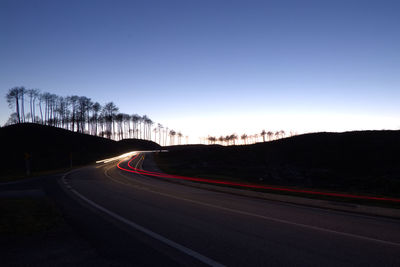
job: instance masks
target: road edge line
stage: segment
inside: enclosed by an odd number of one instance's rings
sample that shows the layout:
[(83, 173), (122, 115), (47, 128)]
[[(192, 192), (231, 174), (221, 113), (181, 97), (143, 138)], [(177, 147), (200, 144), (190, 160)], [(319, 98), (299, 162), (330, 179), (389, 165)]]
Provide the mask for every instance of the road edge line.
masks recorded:
[(91, 200), (87, 198), (74, 189), (67, 183), (65, 179), (68, 175), (73, 172), (69, 172), (62, 175), (61, 179), (64, 185), (69, 191), (77, 196), (88, 204), (97, 209), (103, 212), (117, 220), (161, 242), (182, 252), (210, 266), (221, 267), (226, 265), (222, 264), (195, 251), (171, 240), (144, 227), (129, 220), (103, 207)]

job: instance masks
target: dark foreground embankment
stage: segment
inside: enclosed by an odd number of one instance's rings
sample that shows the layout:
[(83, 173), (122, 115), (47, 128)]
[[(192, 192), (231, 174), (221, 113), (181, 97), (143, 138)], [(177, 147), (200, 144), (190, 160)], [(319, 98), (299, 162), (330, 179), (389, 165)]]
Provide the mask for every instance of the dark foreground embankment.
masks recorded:
[(159, 148), (158, 144), (150, 141), (133, 139), (123, 140), (119, 142), (99, 137), (74, 132), (54, 127), (28, 123), (23, 123), (0, 128), (0, 142), (2, 157), (0, 173), (3, 177), (17, 174), (24, 175), (28, 164), (32, 173), (50, 170), (68, 168), (71, 166), (77, 166), (90, 163), (103, 158), (134, 150), (151, 150)]

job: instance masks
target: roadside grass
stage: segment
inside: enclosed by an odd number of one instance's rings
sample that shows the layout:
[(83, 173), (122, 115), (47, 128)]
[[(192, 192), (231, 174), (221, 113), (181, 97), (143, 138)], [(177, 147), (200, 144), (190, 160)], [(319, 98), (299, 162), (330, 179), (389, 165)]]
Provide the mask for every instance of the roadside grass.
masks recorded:
[(25, 171), (15, 171), (17, 170), (9, 171), (3, 171), (0, 175), (0, 183), (5, 182), (12, 182), (32, 178), (43, 176), (58, 174), (63, 173), (76, 169), (94, 164), (95, 163), (90, 163), (88, 164), (78, 165), (71, 168), (66, 167), (64, 168), (60, 168), (48, 170), (32, 171), (31, 175), (26, 175)]
[(49, 175), (66, 172), (66, 171), (71, 170), (68, 168), (62, 168), (58, 169), (41, 171), (33, 171), (29, 176), (23, 171), (14, 171), (2, 172), (0, 175), (0, 183), (3, 182), (11, 182), (42, 176)]
[(60, 211), (56, 207), (55, 203), (46, 197), (42, 197), (38, 198), (0, 198), (0, 236), (11, 236), (15, 237), (22, 236), (29, 236), (38, 233), (46, 232), (58, 226), (65, 224), (65, 223)]

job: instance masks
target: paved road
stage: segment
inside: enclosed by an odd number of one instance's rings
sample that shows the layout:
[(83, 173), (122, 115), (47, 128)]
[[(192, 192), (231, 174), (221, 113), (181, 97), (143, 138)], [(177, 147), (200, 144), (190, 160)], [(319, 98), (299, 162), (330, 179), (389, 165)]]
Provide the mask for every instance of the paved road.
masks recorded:
[[(87, 167), (71, 173), (64, 178), (70, 195), (79, 200), (90, 212), (94, 212), (110, 223), (100, 230), (106, 232), (116, 226), (120, 230), (119, 237), (111, 238), (112, 246), (117, 244), (120, 237), (125, 250), (117, 256), (133, 262), (137, 258), (150, 265), (191, 265), (266, 266), (280, 266), (285, 265), (310, 266), (400, 266), (400, 225), (398, 220), (340, 212), (263, 200), (216, 192), (168, 182), (158, 179), (121, 171), (116, 166), (116, 161), (102, 165)], [(132, 162), (140, 166), (143, 162)], [(122, 166), (127, 166), (125, 161)]]

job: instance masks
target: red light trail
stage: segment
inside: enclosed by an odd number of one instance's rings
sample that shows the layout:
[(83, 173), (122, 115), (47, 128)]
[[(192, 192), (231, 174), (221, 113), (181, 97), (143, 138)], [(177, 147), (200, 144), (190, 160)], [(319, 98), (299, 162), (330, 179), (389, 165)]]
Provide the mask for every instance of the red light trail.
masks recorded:
[(261, 185), (228, 181), (224, 181), (202, 178), (189, 177), (155, 172), (138, 169), (131, 165), (132, 161), (136, 159), (140, 154), (137, 154), (128, 161), (128, 167), (131, 169), (128, 169), (121, 167), (121, 163), (125, 160), (121, 160), (117, 165), (118, 168), (124, 171), (144, 175), (163, 178), (176, 179), (191, 181), (213, 184), (219, 184), (247, 188), (262, 189), (276, 191), (298, 193), (326, 196), (348, 198), (366, 200), (375, 200), (382, 201), (399, 202), (400, 204), (400, 199), (392, 198), (379, 197), (360, 195), (356, 195), (344, 193), (325, 192), (308, 190), (287, 188), (265, 185)]

